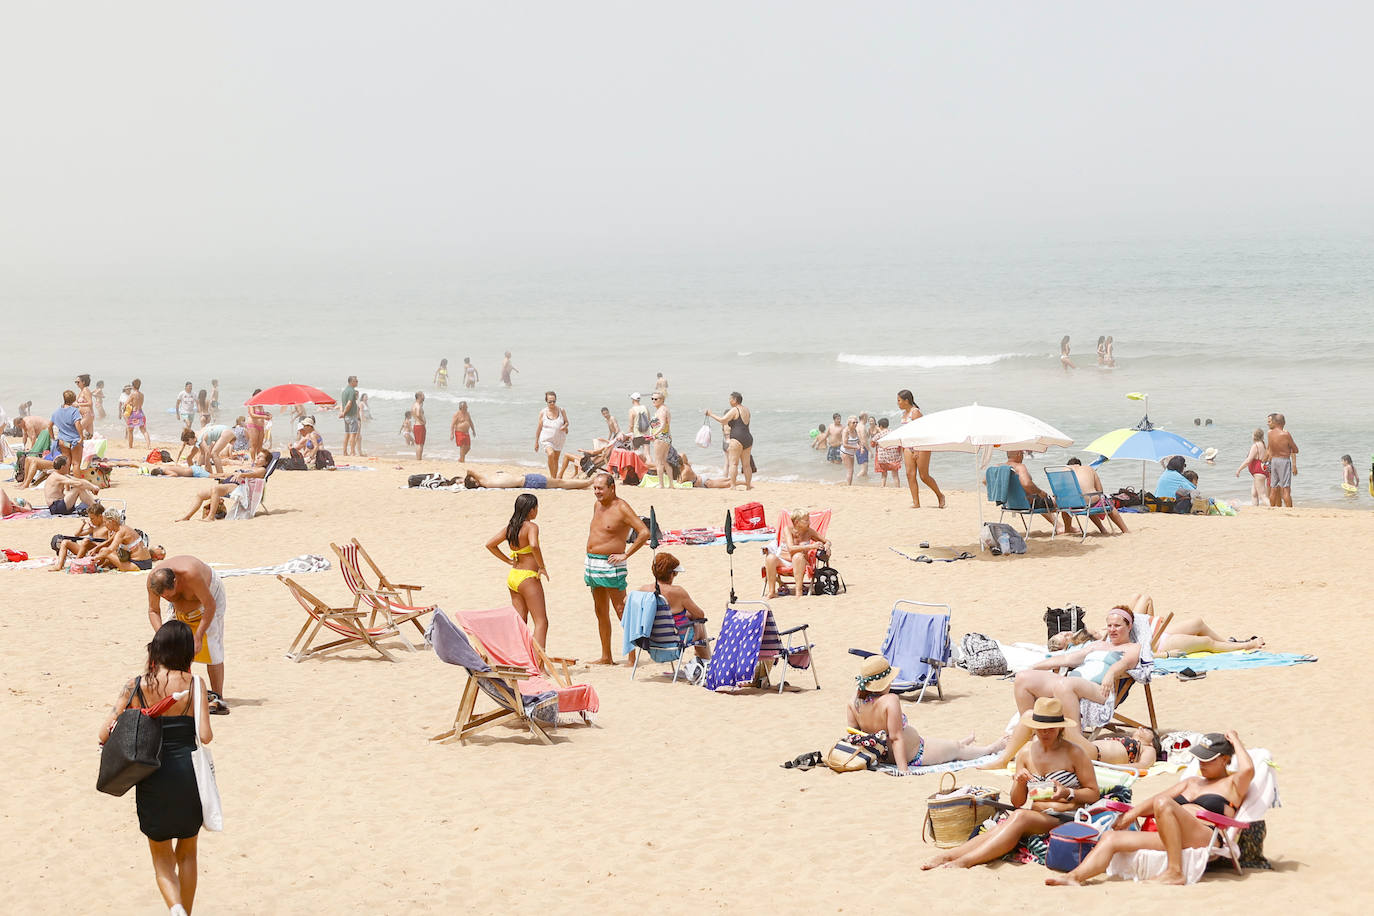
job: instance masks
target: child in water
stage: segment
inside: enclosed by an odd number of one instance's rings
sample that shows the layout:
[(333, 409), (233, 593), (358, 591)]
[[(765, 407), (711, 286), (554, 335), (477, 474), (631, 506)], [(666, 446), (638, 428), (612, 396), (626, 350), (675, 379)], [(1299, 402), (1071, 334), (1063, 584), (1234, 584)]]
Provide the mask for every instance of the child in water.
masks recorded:
[(1359, 478), (1353, 463), (1351, 455), (1347, 454), (1341, 457), (1343, 468), (1343, 479), (1342, 484), (1344, 489), (1348, 492), (1353, 494), (1358, 491), (1359, 482)]
[(412, 431), (413, 421), (411, 410), (405, 410), (403, 417), (403, 422), (399, 431), (407, 445), (414, 445), (414, 440)]

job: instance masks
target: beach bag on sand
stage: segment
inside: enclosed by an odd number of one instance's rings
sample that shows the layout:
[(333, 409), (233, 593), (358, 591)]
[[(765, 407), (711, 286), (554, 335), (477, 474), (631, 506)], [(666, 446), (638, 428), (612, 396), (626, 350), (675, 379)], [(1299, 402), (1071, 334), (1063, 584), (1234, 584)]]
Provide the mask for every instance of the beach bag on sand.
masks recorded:
[(1070, 605), (1064, 608), (1047, 607), (1043, 618), (1047, 628), (1047, 641), (1060, 633), (1074, 633), (1084, 628), (1084, 621), (1085, 613), (1082, 607), (1075, 605)]
[(203, 718), (207, 713), (202, 702), (202, 694), (198, 677), (193, 677), (191, 687), (194, 698), (194, 711), (196, 746), (191, 756), (199, 795), (201, 802), (203, 825), (207, 831), (220, 831), (224, 828), (221, 804), (216, 781), (214, 762), (209, 749), (200, 742), (200, 731)]
[(964, 660), (963, 664), (968, 673), (978, 676), (1000, 676), (1008, 673), (1008, 666), (1005, 656), (995, 641), (983, 634), (977, 633), (968, 633), (963, 636), (961, 644)]
[(122, 796), (136, 784), (160, 768), (160, 757), (162, 742), (161, 722), (146, 714), (142, 707), (146, 704), (141, 688), (141, 677), (135, 681), (135, 695), (140, 708), (130, 707), (121, 713), (102, 748), (99, 770), (96, 786), (97, 790), (115, 796)]
[(733, 518), (734, 531), (750, 531), (765, 528), (765, 515), (762, 503), (752, 502), (735, 507)]
[(819, 567), (815, 570), (812, 587), (812, 594), (835, 596), (847, 592), (844, 581), (836, 569), (828, 565)]
[(696, 435), (695, 441), (697, 446), (703, 448), (710, 448), (712, 439), (710, 426), (705, 422)]
[(1133, 488), (1127, 487), (1123, 487), (1115, 493), (1107, 497), (1118, 509), (1122, 508), (1140, 506), (1142, 505), (1142, 499), (1139, 492)]
[[(954, 773), (944, 773), (941, 778), (939, 789), (928, 797), (926, 816), (922, 828), (922, 838), (941, 848), (953, 848), (967, 841), (974, 833), (980, 824), (994, 814), (1001, 793), (991, 788), (975, 786), (958, 787)], [(947, 789), (945, 785), (946, 776), (951, 780)]]
[(984, 526), (982, 538), (983, 545), (989, 549), (994, 555), (1013, 554), (1025, 554), (1027, 550), (1025, 542), (1020, 533), (1016, 532), (1010, 525), (996, 522), (986, 522)]
[(876, 768), (878, 764), (878, 755), (853, 740), (850, 735), (836, 743), (825, 755), (824, 762), (834, 772), (841, 773), (862, 771)]

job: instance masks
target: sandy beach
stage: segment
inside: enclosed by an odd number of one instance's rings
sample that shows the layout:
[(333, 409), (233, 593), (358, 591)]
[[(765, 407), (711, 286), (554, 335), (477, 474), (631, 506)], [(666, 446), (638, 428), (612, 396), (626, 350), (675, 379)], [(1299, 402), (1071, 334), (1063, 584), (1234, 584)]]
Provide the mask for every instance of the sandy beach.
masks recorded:
[[(1332, 797), (1360, 784), (1372, 715), (1361, 705), (1342, 702), (1363, 659), (1365, 546), (1374, 532), (1369, 514), (1332, 510), (1243, 510), (1238, 518), (1130, 516), (1130, 536), (1050, 539), (1043, 524), (1027, 556), (924, 566), (887, 550), (919, 543), (975, 550), (976, 497), (955, 490), (946, 510), (911, 510), (904, 490), (764, 483), (753, 492), (633, 490), (622, 494), (644, 515), (652, 502), (665, 528), (719, 524), (725, 510), (754, 498), (768, 507), (832, 507), (836, 565), (849, 583), (848, 595), (773, 601), (780, 626), (811, 623), (822, 690), (803, 675), (796, 690), (719, 695), (623, 667), (577, 669), (602, 697), (596, 726), (559, 728), (551, 748), (499, 727), (462, 746), (427, 741), (450, 724), (465, 677), (424, 650), (395, 664), (354, 652), (296, 664), (283, 656), (303, 617), (283, 587), (268, 575), (228, 579), (226, 691), (233, 714), (212, 721), (226, 831), (201, 835), (198, 910), (216, 913), (548, 910), (555, 912), (684, 912), (699, 909), (842, 911), (868, 901), (939, 900), (951, 912), (1174, 903), (1256, 912), (1297, 904), (1327, 912), (1354, 911), (1361, 845), (1336, 840), (1350, 829), (1349, 805)], [(1083, 890), (1043, 888), (1044, 868), (1009, 865), (920, 873), (916, 866), (935, 850), (918, 836), (935, 778), (782, 770), (778, 764), (841, 735), (855, 664), (848, 647), (878, 648), (894, 598), (950, 602), (955, 638), (972, 630), (1008, 640), (1043, 639), (1043, 609), (1075, 601), (1094, 619), (1136, 590), (1152, 594), (1161, 610), (1202, 615), (1224, 633), (1265, 635), (1272, 650), (1318, 654), (1316, 665), (1216, 672), (1196, 683), (1160, 677), (1154, 690), (1162, 727), (1238, 731), (1248, 745), (1274, 751), (1284, 806), (1267, 819), (1272, 872), (1212, 873), (1188, 891), (1111, 881)], [(96, 793), (97, 729), (124, 680), (140, 670), (149, 633), (142, 575), (61, 576), (38, 570), (3, 571), (10, 612), (0, 622), (0, 664), (6, 672), (2, 759), (9, 787), (0, 823), (10, 852), (14, 911), (155, 912), (161, 906), (132, 802)], [(174, 553), (238, 567), (275, 564), (356, 535), (394, 579), (424, 584), (423, 597), (447, 609), (505, 605), (504, 571), (480, 546), (508, 518), (514, 491), (402, 492), (406, 475), (423, 469), (452, 474), (456, 465), (372, 461), (375, 472), (278, 473), (268, 485), (269, 514), (247, 522), (171, 524), (202, 483), (117, 472), (108, 496), (129, 500), (131, 520)], [(597, 634), (580, 571), (591, 492), (540, 492), (553, 654), (594, 658)], [(1010, 683), (954, 671), (947, 676), (944, 698), (904, 706), (923, 734), (993, 738), (1013, 711)], [(723, 548), (678, 547), (683, 584), (710, 613), (713, 635), (728, 597), (729, 568)], [(71, 520), (6, 521), (2, 546), (46, 556), (49, 537), (75, 527)], [(758, 545), (744, 544), (735, 555), (735, 582), (742, 599), (759, 595)], [(344, 585), (335, 570), (301, 579), (330, 603), (344, 603)], [(1009, 789), (1009, 776), (964, 772), (960, 779)], [(632, 560), (631, 585), (649, 582), (647, 549)], [(1160, 778), (1137, 783), (1138, 796), (1169, 784)], [(1125, 711), (1142, 716), (1144, 695), (1134, 695)]]

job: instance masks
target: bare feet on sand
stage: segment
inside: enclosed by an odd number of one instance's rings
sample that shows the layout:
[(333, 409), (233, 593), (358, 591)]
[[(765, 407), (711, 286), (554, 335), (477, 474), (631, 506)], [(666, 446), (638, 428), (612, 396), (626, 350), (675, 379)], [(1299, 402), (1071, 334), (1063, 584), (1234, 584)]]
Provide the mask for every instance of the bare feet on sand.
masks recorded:
[(1187, 884), (1186, 879), (1181, 872), (1167, 870), (1152, 880), (1156, 883), (1167, 885), (1176, 885), (1181, 886)]
[(958, 857), (956, 851), (952, 850), (947, 852), (939, 854), (927, 860), (920, 866), (921, 870), (930, 870), (935, 868), (948, 867), (954, 865), (955, 861)]
[(1051, 886), (1082, 886), (1080, 882), (1072, 877), (1071, 874), (1056, 874), (1045, 878), (1045, 884)]
[(616, 663), (614, 659), (607, 657), (602, 657), (590, 662), (593, 665), (615, 665)]

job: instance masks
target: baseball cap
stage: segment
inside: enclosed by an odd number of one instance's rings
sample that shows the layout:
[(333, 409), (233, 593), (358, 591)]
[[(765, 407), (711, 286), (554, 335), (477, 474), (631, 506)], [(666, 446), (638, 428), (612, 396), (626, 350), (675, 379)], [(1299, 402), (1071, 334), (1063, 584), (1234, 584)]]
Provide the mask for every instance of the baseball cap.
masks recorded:
[(1232, 744), (1222, 733), (1207, 733), (1189, 748), (1190, 752), (1200, 760), (1206, 761), (1211, 760), (1220, 755), (1234, 756), (1234, 748)]
[(630, 396), (632, 400), (640, 400), (642, 395), (638, 392), (633, 392)]

